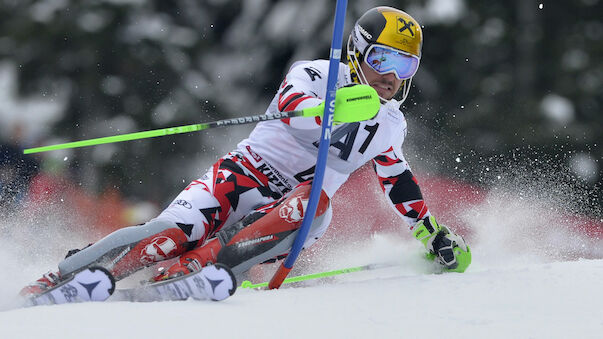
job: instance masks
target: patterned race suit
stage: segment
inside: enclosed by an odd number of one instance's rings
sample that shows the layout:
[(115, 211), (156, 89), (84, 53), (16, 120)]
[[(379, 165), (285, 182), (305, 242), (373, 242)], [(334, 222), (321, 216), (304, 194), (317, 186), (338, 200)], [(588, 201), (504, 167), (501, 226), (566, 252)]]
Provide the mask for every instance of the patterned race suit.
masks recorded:
[[(198, 265), (224, 260), (239, 274), (253, 265), (288, 252), (306, 206), (308, 185), (299, 185), (312, 180), (321, 131), (319, 118), (297, 118), (259, 122), (248, 138), (240, 142), (235, 150), (222, 158), (200, 178), (190, 183), (158, 217), (140, 226), (128, 227), (113, 233), (95, 244), (67, 258), (59, 264), (60, 273), (67, 274), (91, 263), (100, 263), (109, 269), (119, 278), (152, 263), (182, 255), (180, 264), (197, 260)], [(382, 105), (377, 115), (371, 120), (334, 126), (325, 175), (321, 203), (305, 247), (316, 241), (326, 230), (331, 218), (331, 210), (329, 200), (354, 171), (371, 160), (382, 188), (391, 204), (412, 230), (417, 221), (431, 215), (423, 200), (418, 184), (402, 154), (402, 145), (407, 132), (407, 123), (395, 99)], [(292, 66), (267, 110), (267, 114), (313, 107), (321, 103), (325, 95), (328, 60), (299, 61)], [(337, 88), (351, 83), (348, 65), (340, 64)], [(293, 222), (282, 216), (288, 213), (298, 215)], [(293, 231), (283, 236), (285, 230)]]

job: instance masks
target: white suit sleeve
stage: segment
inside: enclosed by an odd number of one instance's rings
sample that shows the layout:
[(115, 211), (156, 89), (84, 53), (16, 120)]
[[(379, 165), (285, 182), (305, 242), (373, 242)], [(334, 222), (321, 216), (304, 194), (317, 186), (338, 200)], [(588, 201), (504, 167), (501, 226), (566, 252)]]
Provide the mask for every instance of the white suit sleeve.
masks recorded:
[[(286, 76), (277, 93), (277, 108), (279, 112), (283, 112), (303, 109), (317, 106), (324, 101), (317, 93), (320, 93), (319, 88), (325, 84), (326, 74), (312, 63), (295, 63)], [(320, 128), (321, 122), (320, 117), (311, 118), (309, 117), (297, 117), (293, 118), (282, 119), (283, 122), (296, 129), (311, 129)]]

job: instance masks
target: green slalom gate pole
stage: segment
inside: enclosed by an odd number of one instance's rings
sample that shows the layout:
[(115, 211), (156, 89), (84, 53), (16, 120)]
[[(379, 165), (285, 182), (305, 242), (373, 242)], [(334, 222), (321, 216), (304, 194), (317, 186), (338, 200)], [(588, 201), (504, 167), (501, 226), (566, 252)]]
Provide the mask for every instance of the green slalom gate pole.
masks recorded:
[[(297, 117), (311, 117), (322, 116), (324, 109), (324, 102), (320, 105), (300, 110), (270, 114), (256, 115), (215, 121), (206, 123), (196, 124), (125, 134), (91, 139), (47, 146), (25, 149), (23, 154), (30, 154), (56, 150), (67, 149), (120, 142), (194, 132), (214, 128), (254, 123), (265, 121)], [(336, 102), (337, 103), (334, 114), (336, 122), (343, 123), (353, 122), (371, 119), (378, 112), (379, 100), (376, 91), (368, 85), (359, 85), (351, 87), (343, 88), (337, 91)]]

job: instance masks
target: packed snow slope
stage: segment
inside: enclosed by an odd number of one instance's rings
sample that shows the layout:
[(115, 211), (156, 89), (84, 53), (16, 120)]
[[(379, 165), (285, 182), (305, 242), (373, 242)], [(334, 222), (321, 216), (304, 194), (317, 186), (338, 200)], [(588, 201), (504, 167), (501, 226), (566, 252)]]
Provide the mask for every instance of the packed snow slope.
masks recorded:
[[(493, 188), (459, 214), (465, 236), (472, 249), (473, 263), (465, 273), (438, 273), (438, 268), (424, 259), (422, 245), (412, 238), (396, 216), (390, 213), (378, 191), (371, 188), (359, 193), (344, 186), (333, 202), (335, 215), (333, 226), (314, 248), (302, 254), (291, 275), (378, 263), (392, 265), (385, 268), (348, 274), (271, 291), (239, 289), (234, 296), (222, 302), (195, 301), (148, 303), (111, 302), (19, 308), (16, 294), (22, 286), (55, 266), (67, 249), (81, 247), (96, 238), (70, 222), (66, 211), (47, 209), (0, 221), (0, 272), (0, 338), (171, 338), (175, 337), (228, 338), (526, 338), (601, 338), (603, 323), (601, 308), (603, 304), (603, 239), (581, 231), (574, 218), (563, 218), (557, 211), (568, 206), (541, 198), (524, 193), (519, 200), (506, 193), (518, 190)], [(269, 278), (276, 266), (265, 265), (252, 271), (251, 280), (259, 282)], [(119, 284), (135, 284), (148, 271)], [(355, 184), (369, 180), (360, 176)], [(431, 209), (437, 212), (440, 207), (435, 204)], [(372, 181), (364, 187), (376, 187)]]
[[(603, 279), (603, 260), (545, 263), (538, 262), (492, 267), (478, 256), (474, 267), (464, 274), (433, 274), (420, 267), (420, 257), (408, 257), (396, 267), (351, 274), (322, 284), (268, 291), (240, 290), (232, 297), (222, 302), (187, 301), (183, 302), (137, 303), (124, 302), (77, 304), (15, 309), (0, 312), (0, 327), (7, 338), (41, 338), (45, 337), (78, 338), (171, 338), (196, 336), (204, 338), (420, 338), (589, 338), (599, 338), (603, 330), (603, 318), (600, 313), (603, 294), (600, 284)], [(397, 248), (395, 244), (380, 244), (381, 249), (388, 248), (394, 252)]]

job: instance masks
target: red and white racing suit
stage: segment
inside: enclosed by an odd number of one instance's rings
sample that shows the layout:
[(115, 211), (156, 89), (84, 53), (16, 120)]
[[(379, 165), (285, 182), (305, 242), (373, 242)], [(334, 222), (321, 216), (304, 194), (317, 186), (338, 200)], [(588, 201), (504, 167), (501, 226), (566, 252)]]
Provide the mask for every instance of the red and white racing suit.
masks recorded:
[[(301, 203), (297, 204), (294, 197), (301, 184), (313, 178), (321, 130), (321, 118), (297, 117), (258, 123), (248, 138), (240, 142), (235, 150), (223, 157), (201, 177), (188, 185), (159, 216), (146, 224), (125, 229), (111, 241), (104, 239), (90, 247), (88, 258), (79, 253), (59, 264), (60, 271), (64, 274), (92, 261), (104, 263), (119, 277), (150, 263), (177, 256), (199, 259), (204, 264), (208, 261), (221, 261), (217, 253), (228, 245), (232, 250), (222, 256), (230, 266), (246, 263), (233, 269), (237, 274), (255, 264), (287, 252), (291, 244), (272, 248), (268, 243), (281, 241), (285, 236), (294, 236), (304, 211), (307, 196), (299, 195)], [(412, 229), (419, 219), (430, 216), (419, 188), (402, 153), (402, 145), (407, 132), (407, 123), (395, 99), (382, 105), (377, 115), (370, 120), (334, 126), (323, 186), (323, 198), (305, 246), (311, 245), (325, 232), (332, 216), (329, 200), (353, 172), (371, 160), (382, 187), (392, 206)], [(324, 101), (329, 62), (325, 60), (296, 62), (290, 69), (266, 112), (270, 114), (316, 106)], [(340, 63), (337, 88), (350, 84), (350, 73), (347, 65)], [(259, 246), (263, 246), (241, 259), (233, 258), (246, 246)], [(251, 225), (265, 230), (241, 236), (236, 234)], [(279, 222), (289, 231), (285, 234), (273, 229), (265, 231)], [(260, 227), (258, 222), (276, 208), (273, 218)], [(291, 217), (296, 215), (296, 224), (291, 228)], [(108, 250), (122, 257), (107, 256)]]

